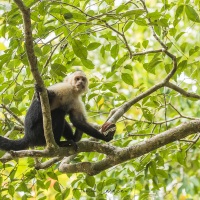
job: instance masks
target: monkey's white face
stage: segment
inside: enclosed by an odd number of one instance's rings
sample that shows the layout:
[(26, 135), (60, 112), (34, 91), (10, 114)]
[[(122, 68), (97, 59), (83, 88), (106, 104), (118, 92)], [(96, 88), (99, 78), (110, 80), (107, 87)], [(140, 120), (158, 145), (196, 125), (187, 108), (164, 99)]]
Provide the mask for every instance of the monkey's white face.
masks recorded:
[(81, 94), (87, 91), (88, 89), (88, 81), (86, 76), (82, 71), (79, 71), (75, 72), (72, 74), (70, 76), (68, 80), (69, 80), (71, 85), (73, 86), (74, 90), (80, 94)]

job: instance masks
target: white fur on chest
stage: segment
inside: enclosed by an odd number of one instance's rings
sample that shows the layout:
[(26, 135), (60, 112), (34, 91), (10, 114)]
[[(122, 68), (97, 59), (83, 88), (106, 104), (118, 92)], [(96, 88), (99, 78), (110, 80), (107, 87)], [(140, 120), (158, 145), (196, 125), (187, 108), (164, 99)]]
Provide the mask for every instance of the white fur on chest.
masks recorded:
[(52, 104), (51, 102), (51, 110), (53, 110), (60, 107), (64, 109), (67, 112), (65, 113), (69, 113), (70, 110), (75, 110), (78, 112), (82, 112), (80, 113), (85, 114), (85, 107), (82, 101), (81, 96), (76, 93), (73, 91), (73, 87), (68, 84), (64, 83), (59, 83), (48, 87), (48, 90), (50, 90), (54, 91), (55, 95), (55, 99), (54, 97)]

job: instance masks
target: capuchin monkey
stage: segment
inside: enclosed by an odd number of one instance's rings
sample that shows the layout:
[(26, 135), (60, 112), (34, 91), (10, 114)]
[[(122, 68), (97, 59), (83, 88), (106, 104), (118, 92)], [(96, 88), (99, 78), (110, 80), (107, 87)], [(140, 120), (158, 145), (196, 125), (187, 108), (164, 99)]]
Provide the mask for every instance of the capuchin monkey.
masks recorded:
[[(94, 128), (87, 122), (86, 117), (86, 112), (84, 104), (81, 98), (82, 94), (88, 90), (88, 81), (85, 74), (81, 71), (76, 71), (65, 78), (62, 83), (58, 83), (47, 88), (47, 90), (51, 112), (52, 123), (52, 127), (55, 141), (61, 147), (76, 145), (75, 142), (79, 142), (82, 137), (83, 132), (97, 139), (103, 140), (107, 142), (113, 139), (114, 131), (115, 133), (116, 128), (115, 124), (110, 123), (106, 122), (102, 127), (102, 133)], [(43, 125), (43, 121), (40, 98), (39, 97), (39, 92), (41, 92), (41, 88), (36, 85), (36, 97), (33, 101), (26, 115), (24, 124), (25, 128), (25, 136), (21, 139), (15, 140), (11, 140), (0, 136), (0, 149), (7, 151), (14, 150), (16, 151), (26, 149), (29, 147), (42, 146), (46, 145), (44, 134)], [(65, 115), (69, 115), (70, 120), (76, 129), (74, 135), (71, 127), (65, 119)], [(62, 135), (67, 141), (61, 141)]]

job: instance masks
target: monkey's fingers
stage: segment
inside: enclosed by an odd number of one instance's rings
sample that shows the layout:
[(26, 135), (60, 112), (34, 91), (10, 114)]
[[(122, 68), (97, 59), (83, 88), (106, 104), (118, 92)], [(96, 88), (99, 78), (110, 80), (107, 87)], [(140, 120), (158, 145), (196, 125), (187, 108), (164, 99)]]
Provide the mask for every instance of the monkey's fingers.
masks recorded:
[(35, 84), (35, 90), (37, 93), (42, 92), (42, 88), (36, 83)]
[(113, 123), (107, 122), (104, 124), (103, 125), (101, 129), (101, 131), (106, 137), (108, 135), (113, 137), (114, 134), (116, 130), (116, 125)]

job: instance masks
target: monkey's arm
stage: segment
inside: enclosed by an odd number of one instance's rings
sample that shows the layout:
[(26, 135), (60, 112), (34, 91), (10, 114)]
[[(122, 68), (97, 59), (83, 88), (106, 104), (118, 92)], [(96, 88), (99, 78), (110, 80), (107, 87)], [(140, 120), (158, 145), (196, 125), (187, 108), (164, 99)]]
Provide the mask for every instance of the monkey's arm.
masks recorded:
[(78, 112), (77, 112), (74, 110), (73, 110), (69, 113), (70, 117), (70, 120), (77, 129), (84, 132), (89, 135), (95, 138), (103, 140), (107, 142), (113, 139), (113, 137), (114, 133), (108, 133), (106, 136), (104, 135), (94, 128), (88, 123), (87, 122), (85, 118), (82, 113)]

